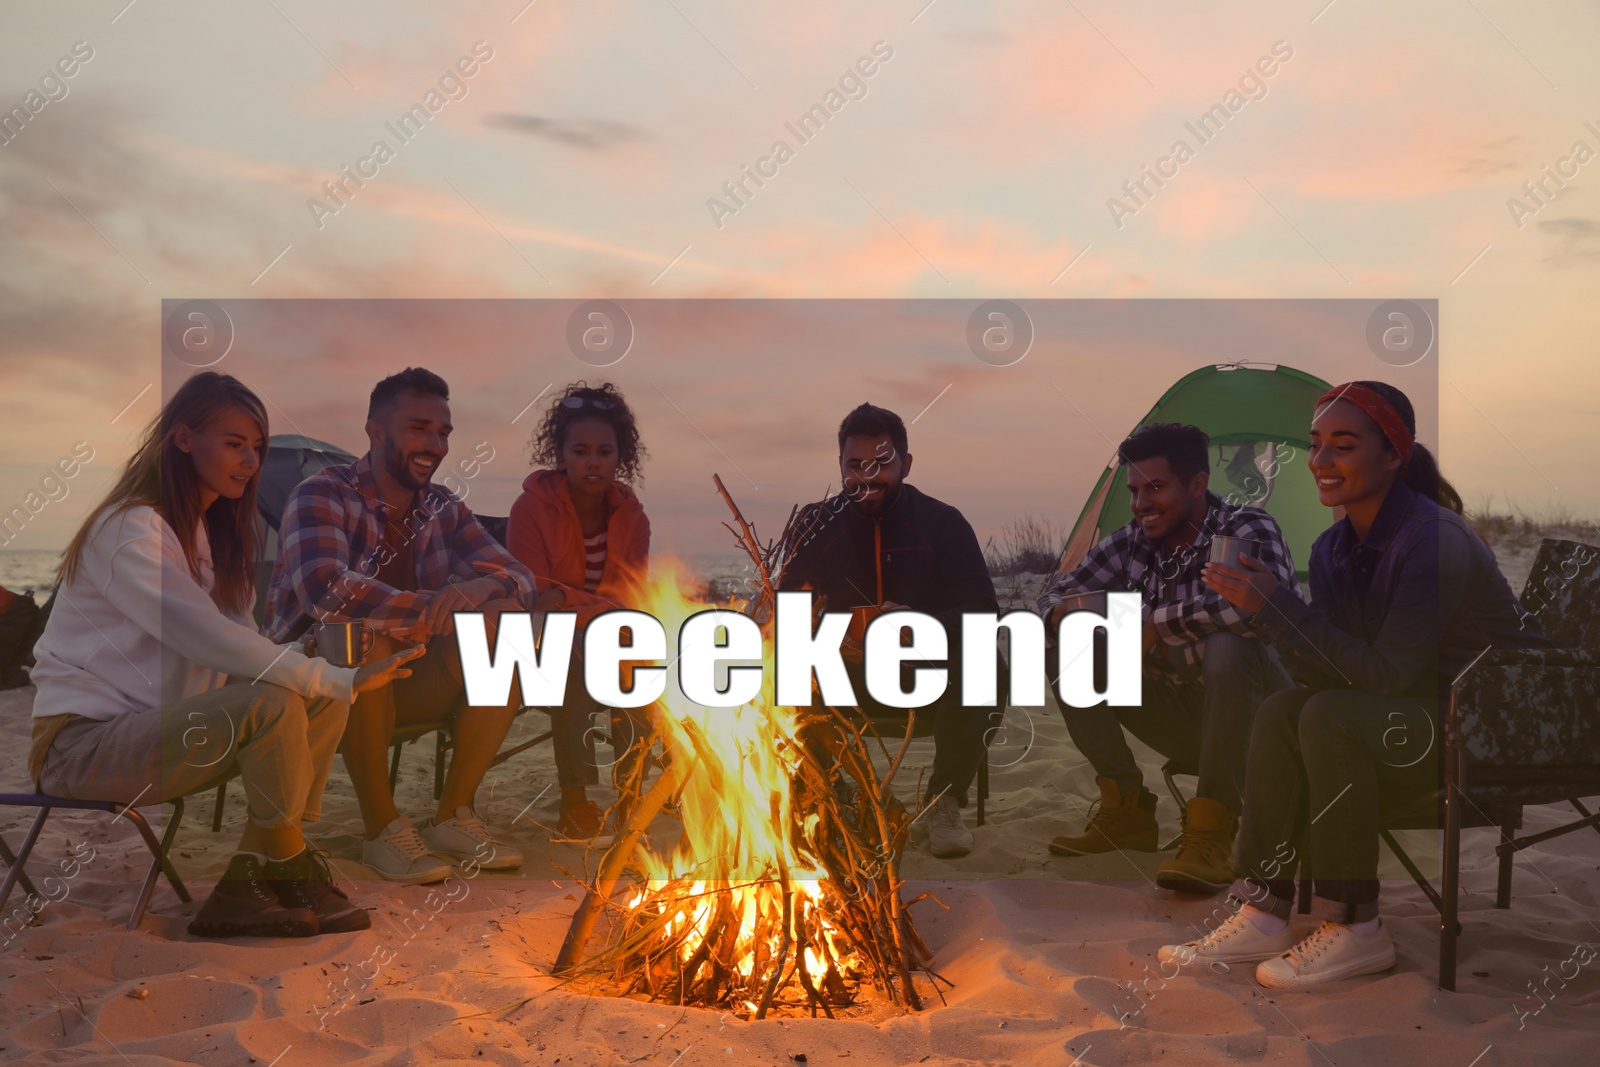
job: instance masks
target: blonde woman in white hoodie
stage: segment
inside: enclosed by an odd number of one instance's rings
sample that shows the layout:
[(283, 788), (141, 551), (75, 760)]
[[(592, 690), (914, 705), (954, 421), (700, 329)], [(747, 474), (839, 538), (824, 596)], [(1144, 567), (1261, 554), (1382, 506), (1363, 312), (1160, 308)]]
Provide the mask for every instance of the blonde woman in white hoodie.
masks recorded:
[(265, 409), (254, 393), (232, 377), (208, 371), (190, 377), (164, 406), (105, 499), (94, 508), (62, 556), (57, 602), (37, 646), (30, 774), (46, 795), (150, 804), (188, 794), (238, 767), (248, 802), (248, 822), (227, 870), (188, 928), (195, 936), (298, 936), (368, 928), (371, 919), (334, 885), (325, 860), (302, 836), (300, 823), (319, 819), (321, 797), (353, 695), (411, 674), (403, 665), (423, 652), (416, 647), (359, 668), (342, 668), (261, 636), (253, 620), (252, 566), (257, 552), (256, 493), (269, 430)]

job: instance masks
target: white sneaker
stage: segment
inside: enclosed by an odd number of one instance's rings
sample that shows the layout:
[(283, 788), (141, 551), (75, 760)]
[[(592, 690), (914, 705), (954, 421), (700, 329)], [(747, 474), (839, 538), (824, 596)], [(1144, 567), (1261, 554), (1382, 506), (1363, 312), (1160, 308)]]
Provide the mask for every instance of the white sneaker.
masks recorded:
[(434, 852), (454, 858), (459, 861), (474, 860), (479, 868), (493, 870), (510, 869), (522, 866), (524, 858), (520, 851), (510, 845), (496, 841), (487, 827), (469, 807), (461, 806), (456, 809), (455, 816), (442, 822), (427, 822), (419, 832), (425, 845)]
[(928, 845), (930, 853), (936, 857), (951, 858), (967, 855), (973, 849), (974, 837), (964, 825), (956, 799), (946, 792), (935, 801), (925, 817), (929, 836)]
[(1369, 936), (1358, 935), (1346, 926), (1325, 921), (1319, 929), (1279, 956), (1261, 963), (1256, 969), (1256, 980), (1264, 987), (1284, 989), (1308, 988), (1356, 976), (1380, 973), (1394, 967), (1396, 960), (1394, 946), (1386, 927), (1380, 925), (1376, 933)]
[(1229, 964), (1267, 960), (1284, 952), (1295, 945), (1295, 937), (1288, 926), (1276, 934), (1264, 934), (1241, 908), (1215, 929), (1199, 939), (1182, 944), (1161, 946), (1157, 954), (1159, 963), (1175, 962), (1182, 968), (1196, 962), (1204, 964), (1218, 963)]
[(448, 862), (431, 851), (409, 819), (398, 815), (384, 829), (376, 839), (364, 841), (362, 849), (362, 862), (388, 881), (417, 884), (441, 881), (451, 874), (452, 868)]

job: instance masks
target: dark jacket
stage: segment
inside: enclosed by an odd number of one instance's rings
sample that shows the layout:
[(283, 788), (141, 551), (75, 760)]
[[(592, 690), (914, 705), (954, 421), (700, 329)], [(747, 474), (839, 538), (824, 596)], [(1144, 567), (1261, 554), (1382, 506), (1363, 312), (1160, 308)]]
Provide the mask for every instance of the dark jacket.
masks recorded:
[(904, 483), (876, 517), (865, 514), (842, 493), (803, 508), (791, 529), (797, 542), (777, 583), (782, 590), (808, 588), (826, 597), (830, 611), (892, 601), (935, 617), (945, 624), (954, 657), (961, 631), (960, 615), (965, 612), (998, 612), (998, 603), (984, 557), (973, 529), (958, 510)]
[(1348, 518), (1340, 520), (1316, 539), (1309, 562), (1311, 606), (1282, 585), (1255, 617), (1298, 682), (1321, 688), (1351, 688), (1385, 696), (1445, 696), (1455, 675), (1484, 648), (1543, 648), (1549, 643), (1515, 598), (1491, 551), (1465, 520), (1400, 482), (1387, 495), (1365, 541), (1359, 541)]

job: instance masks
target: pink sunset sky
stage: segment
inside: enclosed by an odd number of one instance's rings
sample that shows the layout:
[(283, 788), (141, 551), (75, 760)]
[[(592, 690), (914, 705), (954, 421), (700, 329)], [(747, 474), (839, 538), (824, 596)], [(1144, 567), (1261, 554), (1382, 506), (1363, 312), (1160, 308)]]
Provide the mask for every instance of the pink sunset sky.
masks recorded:
[[(768, 528), (835, 479), (832, 432), (844, 410), (867, 398), (913, 416), (914, 482), (962, 507), (985, 537), (1025, 511), (1069, 523), (1118, 438), (1179, 375), (1209, 361), (1244, 358), (1286, 363), (1329, 378), (1384, 377), (1413, 392), (1428, 441), (1470, 501), (1600, 513), (1600, 476), (1593, 468), (1600, 292), (1600, 69), (1592, 62), (1600, 12), (1593, 4), (1421, 3), (1376, 10), (1348, 0), (1133, 8), (1106, 3), (820, 3), (776, 11), (700, 0), (581, 5), (515, 0), (460, 11), (416, 3), (218, 5), (115, 0), (13, 12), (0, 39), (0, 109), (22, 108), (0, 146), (0, 510), (10, 510), (78, 440), (96, 450), (68, 497), (42, 510), (8, 548), (59, 548), (185, 367), (161, 353), (162, 299), (210, 298), (237, 312), (238, 345), (219, 366), (265, 393), (296, 427), (358, 451), (364, 394), (382, 373), (420, 362), (451, 379), (460, 441), (491, 440), (498, 451), (471, 503), (503, 515), (525, 470), (530, 414), (510, 421), (546, 384), (609, 376), (637, 403), (652, 456), (643, 490), (663, 544), (684, 552), (722, 548), (713, 469)], [(1441, 341), (1424, 363), (1397, 371), (1366, 349), (1365, 315), (1385, 298), (1438, 299)], [(989, 297), (1045, 308), (1038, 346), (1015, 368), (988, 367), (964, 349), (965, 314)], [(598, 374), (563, 348), (565, 312), (590, 297), (623, 302), (641, 329), (626, 360)], [(803, 143), (790, 128), (816, 104), (829, 116)], [(748, 168), (768, 174), (733, 202), (723, 188)], [(1217, 105), (1228, 118), (1202, 142), (1189, 128)], [(348, 167), (368, 176), (331, 199), (325, 186)], [(427, 119), (403, 139), (391, 128), (415, 106)], [(1147, 167), (1168, 175), (1130, 198)]]

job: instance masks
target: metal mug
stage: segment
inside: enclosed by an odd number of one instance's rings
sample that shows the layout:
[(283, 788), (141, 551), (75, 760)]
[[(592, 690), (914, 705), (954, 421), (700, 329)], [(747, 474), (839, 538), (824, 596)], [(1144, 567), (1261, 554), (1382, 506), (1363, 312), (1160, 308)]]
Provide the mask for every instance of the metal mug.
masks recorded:
[(850, 608), (851, 620), (847, 630), (847, 637), (856, 642), (863, 642), (865, 637), (865, 630), (872, 620), (883, 614), (884, 609), (878, 605), (865, 605)]
[(1241, 568), (1240, 555), (1248, 555), (1259, 560), (1261, 542), (1253, 539), (1229, 536), (1214, 536), (1211, 541), (1207, 562), (1222, 564), (1234, 568)]
[(1107, 592), (1102, 589), (1088, 592), (1065, 594), (1061, 600), (1061, 612), (1063, 616), (1076, 611), (1088, 610), (1100, 615), (1106, 615), (1108, 605)]
[[(1064, 594), (1060, 602), (1060, 618), (1064, 620), (1067, 615), (1079, 611), (1091, 611), (1105, 617), (1108, 609), (1107, 593), (1103, 589), (1085, 592)], [(1054, 680), (1058, 673), (1055, 661), (1058, 631), (1055, 624), (1050, 624), (1047, 619), (1046, 633), (1047, 663), (1050, 678)]]
[(359, 667), (373, 648), (375, 636), (373, 629), (358, 621), (339, 623), (323, 623), (318, 625), (315, 634), (316, 649), (319, 656), (335, 666), (342, 667)]

